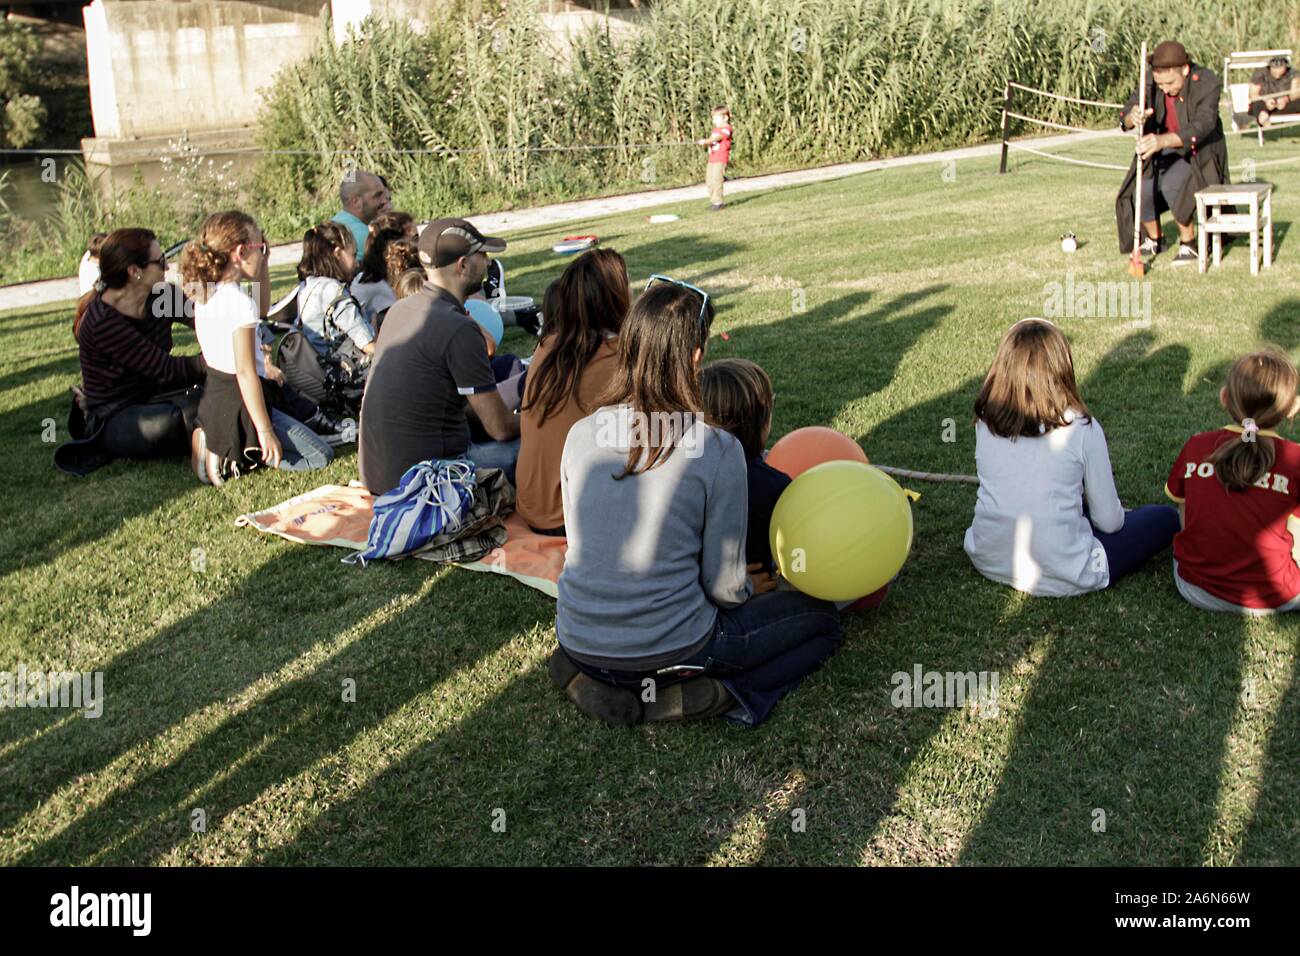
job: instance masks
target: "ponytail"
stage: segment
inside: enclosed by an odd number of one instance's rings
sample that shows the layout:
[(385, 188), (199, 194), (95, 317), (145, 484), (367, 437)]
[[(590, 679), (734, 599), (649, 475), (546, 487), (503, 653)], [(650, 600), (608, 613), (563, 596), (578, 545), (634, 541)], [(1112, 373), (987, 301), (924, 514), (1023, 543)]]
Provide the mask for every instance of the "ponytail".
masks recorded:
[(1223, 442), (1209, 458), (1217, 477), (1229, 491), (1245, 492), (1272, 468), (1276, 457), (1275, 442), (1261, 430), (1271, 428), (1289, 417), (1295, 403), (1300, 375), (1288, 356), (1279, 350), (1270, 348), (1242, 357), (1230, 369), (1224, 391), (1224, 403), (1229, 413), (1242, 427), (1241, 435)]
[(156, 234), (147, 229), (136, 227), (117, 229), (105, 236), (98, 234), (91, 241), (89, 250), (98, 255), (100, 275), (93, 288), (78, 300), (73, 323), (73, 336), (78, 340), (85, 315), (93, 300), (106, 289), (120, 289), (125, 287), (130, 280), (129, 270), (132, 265), (142, 269), (148, 265), (152, 245), (157, 239)]

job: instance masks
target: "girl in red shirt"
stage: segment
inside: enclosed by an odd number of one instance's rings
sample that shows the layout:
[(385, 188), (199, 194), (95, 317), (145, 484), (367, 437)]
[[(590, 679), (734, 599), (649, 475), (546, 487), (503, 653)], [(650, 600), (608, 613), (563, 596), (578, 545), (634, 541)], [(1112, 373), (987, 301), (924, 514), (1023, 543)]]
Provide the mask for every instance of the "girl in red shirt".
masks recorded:
[(1169, 475), (1165, 491), (1178, 505), (1184, 529), (1174, 538), (1175, 582), (1181, 595), (1198, 608), (1256, 615), (1300, 609), (1300, 472), (1300, 446), (1283, 438), (1273, 428), (1300, 412), (1297, 369), (1285, 353), (1270, 349), (1244, 356), (1232, 366), (1219, 399), (1236, 424), (1194, 436), (1186, 442)]

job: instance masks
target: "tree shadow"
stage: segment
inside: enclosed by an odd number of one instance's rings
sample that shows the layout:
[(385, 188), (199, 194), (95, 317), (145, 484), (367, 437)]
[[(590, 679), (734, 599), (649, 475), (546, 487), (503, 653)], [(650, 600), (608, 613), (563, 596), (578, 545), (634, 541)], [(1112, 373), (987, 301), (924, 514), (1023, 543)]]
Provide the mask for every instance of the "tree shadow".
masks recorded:
[(1300, 861), (1300, 802), (1296, 799), (1300, 788), (1300, 649), (1293, 640), (1290, 650), (1294, 661), (1289, 684), (1279, 705), (1276, 718), (1272, 725), (1263, 764), (1260, 787), (1234, 863), (1246, 866), (1296, 866)]
[[(517, 605), (502, 606), (490, 600), (499, 583), (410, 560), (402, 577), (420, 577), (445, 572), (415, 604), (338, 650), (308, 673), (280, 684), (250, 707), (236, 711), (218, 727), (155, 770), (139, 777), (28, 853), (20, 862), (28, 864), (64, 864), (103, 853), (96, 863), (141, 865), (156, 860), (191, 838), (190, 812), (202, 807), (210, 830), (244, 805), (348, 747), (437, 684), (483, 659), (548, 618), (550, 601), (538, 596), (528, 604), (531, 617), (521, 621)], [(346, 612), (315, 615), (328, 625), (293, 649), (299, 652), (340, 634), (385, 603), (390, 590), (369, 588), (374, 598), (351, 601)], [(213, 686), (192, 697), (195, 704), (230, 696), (227, 689)], [(421, 631), (422, 618), (441, 622), (437, 635)], [(355, 681), (355, 701), (343, 701), (344, 680)], [(456, 616), (455, 607), (478, 606), (482, 613)], [(277, 660), (263, 659), (262, 673), (276, 667)], [(350, 573), (360, 580), (377, 568)], [(304, 620), (303, 634), (316, 631)]]
[[(9, 480), (29, 489), (41, 489), (38, 507), (24, 495), (7, 496), (0, 508), (0, 518), (8, 528), (23, 528), (23, 534), (5, 535), (0, 541), (0, 580), (50, 563), (60, 555), (95, 540), (107, 537), (128, 521), (148, 513), (160, 511), (169, 501), (194, 490), (195, 480), (180, 458), (141, 462), (118, 460), (81, 479), (58, 472), (52, 457), (58, 441), (67, 440), (66, 425), (70, 396), (66, 391), (61, 395), (38, 399), (0, 415), (0, 438), (9, 450)], [(46, 420), (53, 420), (57, 441), (53, 444), (43, 441)], [(49, 370), (38, 375), (33, 371), (29, 383), (48, 377)]]
[[(13, 743), (0, 772), (9, 777), (9, 785), (0, 787), (0, 829), (9, 829), (79, 776), (100, 772), (126, 752), (168, 732), (205, 707), (241, 694), (260, 678), (286, 665), (320, 642), (346, 630), (390, 601), (394, 586), (411, 585), (414, 570), (429, 573), (429, 568), (382, 567), (336, 577), (328, 605), (299, 606), (297, 597), (284, 591), (285, 582), (312, 580), (324, 565), (336, 565), (339, 555), (333, 550), (289, 546), (280, 542), (266, 542), (278, 552), (203, 607), (112, 658), (102, 667), (105, 702), (103, 715), (96, 719), (65, 718), (67, 711), (6, 709), (0, 724), (3, 743)], [(194, 576), (218, 589), (223, 581), (215, 574)], [(94, 593), (79, 599), (94, 604)], [(111, 821), (93, 817), (111, 828)]]
[[(778, 396), (773, 419), (785, 430), (835, 421), (847, 406), (881, 391), (892, 381), (903, 358), (922, 336), (952, 311), (952, 305), (928, 301), (940, 295), (948, 287), (936, 285), (874, 303), (875, 292), (854, 292), (820, 302), (802, 311), (760, 324), (732, 323), (729, 341), (713, 340), (707, 359), (743, 355), (770, 370)], [(792, 376), (816, 381), (816, 388), (800, 388), (790, 395), (781, 385)], [(774, 427), (773, 440), (784, 433)], [(774, 295), (789, 296), (783, 289)]]
[[(1214, 826), (1221, 771), (1242, 673), (1242, 633), (1238, 621), (1208, 618), (1172, 594), (1170, 556), (1166, 552), (1106, 592), (1067, 600), (1087, 606), (1088, 623), (1056, 628), (1018, 714), (1015, 736), (994, 797), (962, 846), (961, 863), (1033, 865), (1055, 863), (1194, 865), (1202, 862), (1204, 839)], [(1104, 358), (1080, 389), (1107, 430), (1121, 496), (1129, 505), (1157, 501), (1170, 465), (1186, 437), (1205, 427), (1191, 427), (1183, 390), (1190, 353), (1183, 346), (1166, 346), (1146, 356), (1150, 333), (1129, 336)], [(1036, 613), (1052, 602), (1035, 602)]]

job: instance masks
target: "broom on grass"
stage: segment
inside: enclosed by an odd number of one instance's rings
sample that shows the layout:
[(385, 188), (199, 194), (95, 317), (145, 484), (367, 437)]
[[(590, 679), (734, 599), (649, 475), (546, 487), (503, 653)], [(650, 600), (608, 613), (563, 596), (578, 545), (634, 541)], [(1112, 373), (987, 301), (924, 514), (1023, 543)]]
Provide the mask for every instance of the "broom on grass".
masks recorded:
[[(1141, 279), (1145, 273), (1145, 264), (1140, 251), (1142, 181), (1144, 169), (1144, 162), (1139, 154), (1137, 161), (1137, 177), (1135, 182), (1134, 215), (1134, 229), (1133, 246), (1128, 267), (1128, 275)], [(1145, 127), (1147, 83), (1146, 79), (1147, 57), (1147, 48), (1144, 40), (1141, 47), (1139, 94), (1139, 108), (1141, 119), (1135, 127), (1135, 140), (1140, 141)]]

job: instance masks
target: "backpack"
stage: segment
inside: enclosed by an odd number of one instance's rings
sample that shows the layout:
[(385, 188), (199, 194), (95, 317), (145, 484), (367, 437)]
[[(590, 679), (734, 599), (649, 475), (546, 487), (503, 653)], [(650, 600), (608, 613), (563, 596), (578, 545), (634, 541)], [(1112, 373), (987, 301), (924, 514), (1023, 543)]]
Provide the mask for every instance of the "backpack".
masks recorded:
[(362, 564), (382, 558), (397, 558), (419, 551), (440, 535), (459, 530), (473, 507), (477, 475), (475, 465), (469, 461), (433, 459), (416, 463), (404, 473), (397, 487), (375, 497), (366, 548), (344, 558), (344, 563)]
[(330, 349), (324, 354), (318, 352), (304, 332), (298, 312), (297, 298), (305, 286), (301, 283), (288, 296), (271, 308), (267, 324), (280, 335), (274, 349), (273, 361), (284, 373), (287, 383), (298, 392), (329, 411), (342, 416), (357, 416), (370, 365), (369, 360), (334, 323), (334, 316), (349, 299), (360, 311), (360, 307), (346, 286), (327, 306), (324, 317), (324, 333)]

